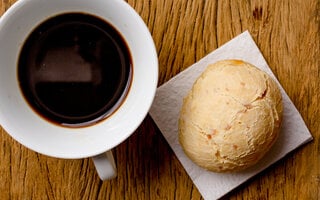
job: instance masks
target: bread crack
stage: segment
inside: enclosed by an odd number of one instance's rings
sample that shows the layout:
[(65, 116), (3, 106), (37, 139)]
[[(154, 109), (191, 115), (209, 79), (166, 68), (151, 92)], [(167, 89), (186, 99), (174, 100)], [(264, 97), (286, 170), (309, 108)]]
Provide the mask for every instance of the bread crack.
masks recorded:
[(210, 135), (208, 134), (197, 124), (193, 122), (191, 122), (192, 126), (193, 126), (197, 129), (199, 133), (205, 137), (209, 137), (206, 135)]
[(267, 94), (269, 89), (269, 85), (267, 79), (265, 83), (266, 88), (265, 89), (252, 103), (259, 100), (265, 99), (265, 98)]

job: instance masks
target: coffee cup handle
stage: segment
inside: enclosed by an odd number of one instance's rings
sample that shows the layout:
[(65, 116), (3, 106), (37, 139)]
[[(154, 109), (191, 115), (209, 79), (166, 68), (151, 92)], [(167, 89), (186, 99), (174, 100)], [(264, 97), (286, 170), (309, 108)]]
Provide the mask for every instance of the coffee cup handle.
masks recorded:
[(109, 180), (115, 178), (117, 174), (116, 169), (116, 167), (113, 155), (111, 150), (108, 151), (103, 153), (95, 156), (93, 157), (92, 158), (93, 161), (97, 172), (101, 180)]

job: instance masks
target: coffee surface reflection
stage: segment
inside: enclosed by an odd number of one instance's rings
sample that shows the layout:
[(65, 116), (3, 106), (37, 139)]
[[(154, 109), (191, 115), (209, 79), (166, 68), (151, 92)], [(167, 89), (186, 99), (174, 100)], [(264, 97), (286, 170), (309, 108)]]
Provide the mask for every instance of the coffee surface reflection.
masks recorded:
[(75, 127), (82, 126), (87, 126), (98, 122), (114, 112), (124, 100), (130, 87), (133, 72), (132, 59), (127, 45), (124, 39), (114, 27), (100, 18), (82, 13), (66, 13), (51, 18), (45, 21), (32, 31), (25, 42), (19, 56), (18, 67), (18, 79), (23, 95), (29, 104), (36, 112), (47, 120), (59, 125)]

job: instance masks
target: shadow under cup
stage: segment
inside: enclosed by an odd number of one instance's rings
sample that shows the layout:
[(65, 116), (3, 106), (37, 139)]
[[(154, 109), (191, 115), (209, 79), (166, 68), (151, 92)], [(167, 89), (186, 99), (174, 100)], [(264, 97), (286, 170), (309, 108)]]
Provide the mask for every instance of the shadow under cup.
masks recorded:
[(98, 17), (89, 14), (81, 13), (65, 13), (50, 18), (46, 20), (34, 29), (25, 41), (19, 56), (18, 65), (18, 77), (19, 85), (24, 96), (31, 108), (46, 120), (61, 126), (74, 127), (80, 127), (93, 125), (105, 119), (114, 113), (124, 100), (130, 88), (133, 74), (132, 58), (126, 41), (116, 29), (106, 21)]

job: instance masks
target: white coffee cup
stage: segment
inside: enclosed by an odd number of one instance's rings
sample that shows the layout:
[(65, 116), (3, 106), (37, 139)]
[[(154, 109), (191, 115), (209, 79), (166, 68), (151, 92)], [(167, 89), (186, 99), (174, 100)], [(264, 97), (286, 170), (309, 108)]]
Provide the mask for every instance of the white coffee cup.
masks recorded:
[[(111, 150), (131, 135), (142, 122), (149, 110), (155, 94), (158, 78), (158, 61), (154, 43), (147, 27), (135, 10), (122, 0), (24, 0), (19, 0), (6, 11), (0, 19), (0, 124), (13, 138), (23, 145), (35, 151), (48, 156), (67, 159), (92, 158), (98, 173), (102, 180), (110, 179), (116, 176), (116, 169)], [(133, 74), (131, 86), (126, 98), (116, 112), (104, 120), (96, 124), (79, 128), (71, 128), (59, 126), (49, 122), (35, 113), (25, 100), (19, 87), (17, 76), (17, 64), (20, 51), (26, 39), (35, 27), (52, 16), (71, 12), (81, 12), (97, 16), (107, 21), (115, 27), (125, 39), (132, 57), (133, 69)]]

